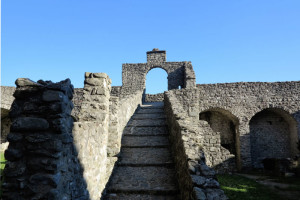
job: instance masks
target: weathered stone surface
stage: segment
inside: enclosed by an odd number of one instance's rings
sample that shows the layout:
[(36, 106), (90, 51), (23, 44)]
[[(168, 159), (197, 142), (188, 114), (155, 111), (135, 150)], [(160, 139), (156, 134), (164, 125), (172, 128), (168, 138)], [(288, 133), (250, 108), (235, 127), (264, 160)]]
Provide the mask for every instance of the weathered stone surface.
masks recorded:
[(61, 178), (61, 174), (59, 173), (53, 175), (47, 174), (38, 173), (31, 176), (30, 175), (29, 181), (31, 184), (38, 185), (40, 184), (45, 185), (50, 185), (54, 187), (55, 188), (57, 187), (59, 183)]
[(166, 135), (166, 126), (161, 126), (163, 127), (126, 127), (124, 130), (124, 135)]
[(7, 135), (7, 140), (12, 143), (17, 142), (23, 141), (22, 140), (24, 136), (22, 133), (16, 133), (12, 132)]
[(165, 147), (169, 145), (168, 137), (166, 136), (157, 136), (153, 135), (155, 136), (136, 137), (132, 136), (123, 136), (122, 143), (122, 147)]
[(224, 191), (220, 189), (206, 189), (207, 200), (213, 200), (217, 199), (222, 200), (226, 200), (228, 199), (224, 193)]
[(149, 119), (137, 120), (133, 119), (135, 120), (130, 120), (127, 126), (140, 127), (152, 127), (165, 126), (165, 120), (163, 119)]
[(13, 161), (20, 159), (23, 155), (23, 153), (21, 149), (16, 149), (10, 148), (11, 149), (7, 149), (5, 152), (5, 156), (6, 160)]
[(173, 169), (169, 169), (164, 167), (118, 167), (114, 173), (109, 191), (113, 193), (117, 191), (121, 192), (138, 191), (148, 191), (153, 194), (158, 193), (167, 193), (172, 194), (177, 193), (177, 186), (175, 178), (175, 172)]
[(38, 87), (42, 86), (42, 85), (31, 80), (27, 78), (18, 78), (15, 82), (15, 83), (17, 86), (18, 87), (29, 86), (34, 87)]
[(44, 102), (45, 101), (48, 102), (63, 101), (65, 96), (63, 93), (64, 92), (52, 90), (46, 90), (43, 94), (42, 98)]
[(121, 157), (120, 164), (125, 165), (135, 165), (150, 164), (154, 165), (163, 164), (173, 164), (173, 163), (170, 151), (168, 148), (123, 148), (121, 152)]
[(211, 178), (210, 178), (208, 179), (207, 179), (204, 185), (205, 188), (219, 188), (220, 186), (220, 184), (215, 179)]
[(200, 188), (196, 187), (193, 188), (193, 189), (195, 196), (193, 197), (197, 200), (207, 200), (204, 190)]
[(165, 115), (163, 113), (159, 114), (161, 113), (152, 113), (148, 114), (136, 114), (132, 116), (132, 119), (137, 119), (141, 120), (146, 119), (165, 119)]
[(201, 186), (199, 187), (204, 186), (205, 183), (206, 185), (206, 178), (202, 176), (195, 175), (191, 175), (192, 181), (196, 186)]
[(12, 124), (11, 129), (14, 131), (18, 131), (23, 130), (28, 131), (32, 130), (33, 131), (45, 130), (49, 128), (49, 124), (48, 124), (47, 120), (43, 119), (44, 118), (28, 117), (22, 117), (15, 119)]
[(178, 195), (167, 195), (169, 196), (163, 195), (154, 195), (136, 194), (120, 194), (112, 193), (108, 195), (106, 199), (109, 200), (122, 200), (126, 199), (135, 200), (178, 200)]
[(20, 79), (16, 82), (18, 86), (14, 94), (16, 98), (11, 109), (10, 116), (13, 120), (10, 130), (14, 132), (9, 133), (8, 139), (10, 144), (5, 152), (5, 156), (8, 161), (4, 170), (3, 199), (88, 199), (89, 195), (86, 189), (86, 185), (81, 166), (77, 157), (77, 151), (72, 142), (71, 134), (73, 121), (70, 115), (73, 105), (71, 101), (73, 89), (69, 79), (58, 83), (53, 83), (50, 81), (39, 81), (35, 83), (25, 79)]

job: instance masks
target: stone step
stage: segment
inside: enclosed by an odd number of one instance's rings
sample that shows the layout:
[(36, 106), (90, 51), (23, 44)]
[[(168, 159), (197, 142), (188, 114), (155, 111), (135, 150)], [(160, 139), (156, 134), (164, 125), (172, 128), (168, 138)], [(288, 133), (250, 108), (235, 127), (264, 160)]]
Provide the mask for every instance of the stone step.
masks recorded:
[(141, 108), (137, 110), (136, 113), (139, 114), (145, 114), (150, 113), (148, 114), (153, 113), (164, 113), (164, 111), (165, 110), (161, 109), (154, 108), (148, 109)]
[(108, 193), (115, 193), (138, 194), (136, 193), (142, 194), (169, 195), (174, 194), (178, 194), (178, 187), (176, 183), (176, 176), (175, 169), (172, 168), (147, 166), (148, 167), (138, 167), (119, 166), (115, 170), (108, 189)]
[(107, 195), (105, 199), (108, 200), (180, 200), (179, 195), (157, 195), (139, 194), (133, 194), (115, 193), (111, 193)]
[(174, 164), (172, 158), (169, 148), (122, 148), (120, 159), (118, 165), (142, 166), (149, 166), (153, 165), (158, 166), (162, 166), (167, 165)]
[(168, 135), (167, 128), (166, 126), (153, 127), (149, 127), (145, 126), (147, 127), (125, 127), (123, 133), (125, 136), (128, 135), (145, 136), (158, 135)]
[(165, 115), (162, 113), (147, 113), (145, 114), (134, 114), (132, 117), (132, 119), (165, 119)]
[(163, 119), (147, 119), (139, 120), (133, 119), (129, 121), (127, 125), (128, 127), (132, 126), (139, 127), (151, 127), (155, 126), (153, 127), (162, 126), (166, 126), (166, 121)]
[(132, 136), (125, 135), (122, 139), (122, 147), (164, 147), (169, 146), (169, 141), (167, 136), (148, 136), (142, 137), (136, 136)]
[(154, 108), (162, 108), (163, 110), (164, 106), (164, 103), (162, 102), (148, 102), (150, 103), (145, 103), (140, 106), (140, 107), (145, 108), (151, 108), (149, 109)]

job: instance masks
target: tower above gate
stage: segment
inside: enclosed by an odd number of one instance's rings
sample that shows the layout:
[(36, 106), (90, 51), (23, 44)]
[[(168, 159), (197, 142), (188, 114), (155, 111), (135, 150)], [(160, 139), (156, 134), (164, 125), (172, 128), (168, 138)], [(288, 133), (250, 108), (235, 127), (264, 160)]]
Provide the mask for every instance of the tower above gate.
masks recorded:
[(152, 51), (148, 51), (147, 54), (147, 63), (153, 62), (154, 63), (162, 62), (166, 62), (166, 51), (164, 50), (159, 50), (158, 48), (154, 48)]

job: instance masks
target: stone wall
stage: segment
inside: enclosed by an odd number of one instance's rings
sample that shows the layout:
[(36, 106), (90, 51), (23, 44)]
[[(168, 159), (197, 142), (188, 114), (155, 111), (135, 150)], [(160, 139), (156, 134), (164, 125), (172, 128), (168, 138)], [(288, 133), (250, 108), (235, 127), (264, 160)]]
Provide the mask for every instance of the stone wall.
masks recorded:
[(164, 100), (164, 93), (160, 93), (156, 94), (145, 94), (145, 100), (143, 101), (148, 102), (160, 102)]
[(220, 188), (220, 186), (216, 178), (214, 170), (213, 170), (206, 165), (203, 150), (202, 152), (203, 130), (201, 127), (200, 121), (188, 116), (186, 112), (182, 109), (182, 104), (177, 100), (175, 95), (169, 92), (166, 92), (164, 101), (165, 105), (165, 113), (167, 118), (167, 122), (170, 135), (170, 139), (172, 151), (174, 157), (177, 174), (177, 178), (179, 185), (182, 200), (197, 199), (228, 199)]
[(2, 186), (3, 195), (3, 199), (13, 200), (20, 199), (90, 199), (83, 176), (82, 168), (77, 157), (77, 152), (73, 145), (73, 139), (72, 132), (73, 120), (71, 116), (71, 111), (73, 107), (71, 100), (73, 96), (73, 87), (68, 79), (58, 83), (53, 83), (49, 81), (38, 81), (38, 83), (33, 82), (28, 79), (18, 79), (16, 82), (17, 88), (14, 94), (15, 99), (10, 112), (10, 116), (12, 120), (11, 131), (8, 135), (9, 146), (5, 153), (5, 157), (7, 161), (4, 171), (4, 182)]
[[(300, 135), (300, 103), (299, 99), (300, 91), (300, 82), (281, 82), (267, 83), (263, 82), (249, 83), (240, 82), (242, 83), (209, 84), (197, 85), (197, 89), (172, 90), (168, 92), (173, 95), (182, 106), (184, 112), (196, 121), (199, 120), (199, 114), (209, 111), (213, 111), (221, 113), (229, 119), (234, 122), (237, 137), (236, 142), (237, 153), (235, 154), (238, 164), (245, 168), (252, 167), (251, 154), (250, 128), (249, 124), (253, 116), (261, 111), (271, 108), (276, 108), (278, 112), (288, 123), (291, 131), (289, 131), (290, 145), (291, 153), (290, 157), (295, 156), (298, 152), (296, 148), (296, 142)], [(222, 148), (220, 134), (207, 126), (205, 136), (206, 141), (203, 145), (207, 160), (208, 166), (216, 166), (230, 160), (230, 153), (227, 149)], [(219, 137), (219, 145), (213, 142)], [(271, 145), (268, 149), (272, 149)], [(218, 158), (214, 157), (218, 154)], [(212, 142), (208, 140), (213, 139)]]
[(78, 122), (74, 123), (73, 133), (74, 137), (74, 143), (78, 151), (78, 157), (84, 169), (84, 177), (87, 183), (87, 187), (90, 194), (90, 199), (94, 200), (99, 199), (107, 181), (106, 176), (107, 152), (109, 121), (109, 103), (111, 87), (111, 80), (105, 73), (87, 73), (86, 71), (85, 76), (84, 88), (82, 92), (82, 97), (77, 97), (81, 101), (77, 101), (79, 110), (78, 117)]

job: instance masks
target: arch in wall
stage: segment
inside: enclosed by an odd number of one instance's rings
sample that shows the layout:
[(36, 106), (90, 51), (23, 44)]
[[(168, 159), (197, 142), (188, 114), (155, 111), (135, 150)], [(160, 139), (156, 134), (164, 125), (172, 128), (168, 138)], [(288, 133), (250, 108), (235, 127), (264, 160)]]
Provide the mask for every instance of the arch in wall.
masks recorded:
[[(159, 67), (154, 67), (150, 69), (147, 73), (146, 75), (145, 73), (145, 93), (148, 94), (149, 94), (149, 90), (147, 90), (147, 88), (150, 84), (149, 82), (150, 80), (148, 79), (147, 81), (147, 77), (149, 78), (149, 74), (151, 78), (151, 85), (158, 86), (158, 87), (162, 85), (159, 85), (161, 79), (165, 79), (166, 83), (162, 86), (165, 87), (166, 85), (166, 89), (167, 91), (167, 83), (168, 85), (167, 81), (168, 73), (166, 70)], [(153, 77), (154, 75), (158, 75), (158, 74), (163, 76), (159, 77), (155, 77), (155, 83), (153, 83)], [(160, 91), (156, 93), (163, 93), (165, 90), (164, 91)], [(155, 74), (151, 74), (152, 71)], [(165, 74), (161, 74), (161, 72), (163, 73)], [(153, 94), (152, 92), (151, 94)]]
[[(168, 90), (182, 88), (190, 87), (193, 86), (186, 83), (192, 82), (186, 77), (186, 68), (193, 72), (193, 70), (190, 62), (164, 62), (157, 64), (149, 63), (127, 64), (123, 64), (122, 69), (122, 87), (129, 88), (133, 91), (139, 90), (143, 90), (145, 87), (145, 82), (146, 76), (151, 69), (156, 68), (160, 68), (166, 71), (168, 75)], [(195, 81), (195, 78), (191, 78), (191, 80)]]
[(264, 164), (265, 159), (279, 159), (290, 158), (295, 157), (298, 151), (297, 148), (298, 135), (297, 132), (297, 123), (295, 119), (286, 111), (280, 108), (266, 108), (255, 114), (251, 119), (249, 123), (250, 129), (250, 139), (251, 153), (252, 167), (257, 169), (264, 168)]
[(222, 108), (211, 108), (204, 111), (203, 111), (199, 114), (199, 118), (200, 120), (204, 120), (208, 122), (212, 130), (220, 134), (221, 144), (219, 144), (230, 152), (230, 154), (236, 155), (235, 156), (235, 161), (238, 169), (239, 169), (241, 164), (240, 157), (240, 151), (239, 130), (239, 119), (229, 111)]
[(9, 110), (4, 108), (1, 108), (1, 143), (7, 142), (7, 136), (10, 131), (11, 119), (10, 121), (9, 114)]

